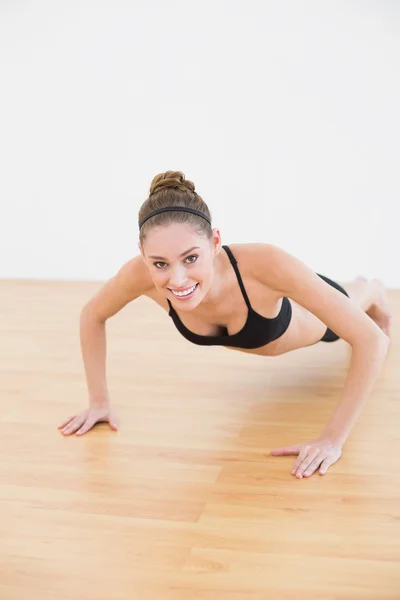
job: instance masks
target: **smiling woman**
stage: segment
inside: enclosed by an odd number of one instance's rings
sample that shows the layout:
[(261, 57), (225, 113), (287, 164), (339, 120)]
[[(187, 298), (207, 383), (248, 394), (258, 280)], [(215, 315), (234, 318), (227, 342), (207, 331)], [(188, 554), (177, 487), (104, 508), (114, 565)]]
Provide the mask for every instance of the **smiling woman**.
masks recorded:
[[(190, 287), (182, 288), (168, 288), (173, 293), (175, 297), (180, 298), (188, 298), (194, 292), (198, 285), (198, 283)], [(190, 256), (185, 256), (187, 255), (195, 250), (199, 250), (201, 248), (198, 246), (194, 246), (189, 249), (183, 252), (180, 256), (180, 258), (185, 257), (185, 262), (189, 261), (188, 264), (194, 264), (198, 257), (198, 255), (194, 254)], [(150, 255), (149, 258), (154, 259), (160, 259), (153, 265), (158, 269), (163, 269), (166, 265), (165, 259), (166, 258), (154, 255)], [(194, 260), (188, 260), (192, 258)], [(158, 265), (162, 265), (161, 267)]]
[(196, 193), (194, 184), (179, 171), (168, 171), (155, 176), (151, 184), (150, 194), (139, 211), (139, 256), (129, 261), (83, 308), (81, 318), (81, 343), (90, 403), (89, 409), (71, 417), (60, 426), (64, 435), (73, 433), (84, 434), (99, 421), (107, 421), (117, 429), (116, 417), (110, 409), (105, 370), (105, 321), (141, 294), (147, 296), (167, 310), (177, 329), (187, 340), (198, 345), (218, 345), (237, 350), (272, 356), (323, 341), (330, 342), (343, 338), (352, 348), (352, 359), (342, 398), (330, 420), (318, 439), (274, 450), (270, 453), (277, 455), (290, 453), (299, 455), (292, 472), (298, 477), (307, 476), (319, 469), (322, 474), (339, 458), (342, 446), (355, 422), (381, 368), (389, 345), (390, 311), (385, 290), (379, 281), (368, 282), (363, 277), (342, 286), (323, 275), (315, 273), (295, 257), (272, 244), (260, 243), (222, 245), (220, 229), (212, 227), (211, 213), (203, 199)]

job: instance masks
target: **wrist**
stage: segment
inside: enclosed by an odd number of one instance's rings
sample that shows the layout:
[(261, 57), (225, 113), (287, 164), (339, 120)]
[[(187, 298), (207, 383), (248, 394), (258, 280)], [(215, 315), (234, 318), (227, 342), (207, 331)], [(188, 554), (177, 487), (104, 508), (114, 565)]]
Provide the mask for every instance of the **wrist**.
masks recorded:
[(95, 409), (102, 408), (109, 408), (110, 404), (109, 398), (91, 398), (90, 396), (89, 400), (89, 404), (90, 408), (97, 408)]
[(343, 435), (335, 434), (331, 432), (325, 432), (320, 435), (319, 440), (322, 441), (327, 442), (333, 446), (336, 446), (343, 447), (344, 443), (345, 443), (346, 439)]

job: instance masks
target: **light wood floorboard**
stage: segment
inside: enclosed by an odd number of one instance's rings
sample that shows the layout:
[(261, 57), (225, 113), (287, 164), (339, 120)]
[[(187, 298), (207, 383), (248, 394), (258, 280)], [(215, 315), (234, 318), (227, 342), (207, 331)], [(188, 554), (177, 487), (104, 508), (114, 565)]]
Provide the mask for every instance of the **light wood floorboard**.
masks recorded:
[(84, 437), (63, 437), (56, 426), (74, 412), (87, 408), (87, 398), (79, 344), (79, 311), (100, 284), (94, 283), (0, 281), (0, 600), (254, 600), (377, 600), (400, 599), (400, 291), (389, 292), (394, 310), (393, 338), (385, 366), (361, 417), (345, 446), (343, 457), (325, 475), (297, 481), (289, 472), (295, 457), (270, 457), (267, 449), (317, 437), (339, 398), (351, 352), (345, 341), (317, 345), (272, 358), (192, 345), (179, 335), (166, 313), (146, 298), (137, 299), (107, 323), (108, 379), (113, 405), (120, 418), (120, 431), (114, 432), (106, 425), (98, 425)]

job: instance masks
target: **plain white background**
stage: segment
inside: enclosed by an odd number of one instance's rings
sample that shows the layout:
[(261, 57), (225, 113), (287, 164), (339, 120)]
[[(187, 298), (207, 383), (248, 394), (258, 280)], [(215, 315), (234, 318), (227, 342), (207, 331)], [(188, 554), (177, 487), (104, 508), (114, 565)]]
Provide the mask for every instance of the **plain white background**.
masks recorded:
[(399, 255), (400, 201), (399, 165), (400, 161), (400, 9), (396, 1), (204, 0), (113, 0), (105, 1), (3, 0), (0, 5), (0, 158), (1, 164), (0, 277), (54, 280), (103, 280), (112, 277), (125, 261), (137, 254), (137, 213), (148, 192), (152, 176), (170, 169), (183, 171), (210, 206), (214, 222), (222, 231), (224, 243), (260, 241), (274, 243), (297, 256), (314, 270), (342, 282), (361, 274), (382, 279), (388, 287), (400, 287)]

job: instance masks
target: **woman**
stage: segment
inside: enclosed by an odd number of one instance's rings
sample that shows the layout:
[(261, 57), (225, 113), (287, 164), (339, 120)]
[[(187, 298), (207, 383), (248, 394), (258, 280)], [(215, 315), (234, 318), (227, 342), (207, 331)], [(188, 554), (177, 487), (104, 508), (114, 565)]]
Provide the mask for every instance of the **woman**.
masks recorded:
[(294, 257), (274, 245), (258, 243), (222, 245), (220, 230), (211, 227), (211, 215), (206, 204), (181, 172), (168, 171), (153, 178), (149, 196), (139, 211), (139, 255), (126, 263), (114, 278), (107, 282), (81, 311), (81, 343), (89, 396), (89, 409), (71, 417), (59, 426), (64, 435), (86, 433), (97, 422), (108, 421), (113, 429), (117, 429), (116, 417), (110, 409), (105, 370), (105, 321), (141, 294), (147, 296), (168, 311), (180, 333), (197, 345), (222, 345), (228, 348), (269, 356), (273, 356), (322, 341), (329, 342), (342, 338), (352, 346), (352, 358), (342, 397), (319, 439), (270, 451), (274, 455), (294, 454), (298, 456), (291, 473), (299, 478), (312, 475), (318, 468), (321, 475), (340, 457), (342, 447), (381, 369), (389, 344), (390, 310), (383, 285), (377, 280), (368, 281), (360, 277), (343, 287), (323, 276), (315, 273)]

